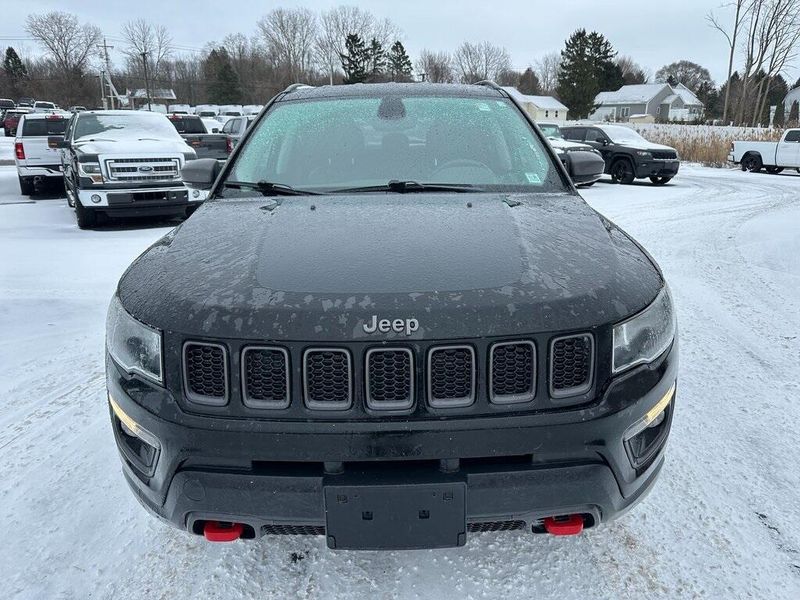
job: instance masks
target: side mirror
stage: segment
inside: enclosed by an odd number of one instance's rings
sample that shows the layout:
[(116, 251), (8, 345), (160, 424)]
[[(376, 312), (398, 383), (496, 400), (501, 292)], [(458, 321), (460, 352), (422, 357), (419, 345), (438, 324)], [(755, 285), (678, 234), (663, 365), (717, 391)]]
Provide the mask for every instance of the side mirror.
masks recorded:
[(217, 160), (212, 158), (190, 160), (186, 163), (181, 172), (183, 182), (187, 187), (205, 190), (210, 189), (220, 172), (221, 166)]
[(219, 133), (219, 128), (212, 128), (211, 134), (215, 134)]
[(68, 147), (68, 143), (65, 140), (63, 136), (48, 136), (48, 148), (53, 149), (57, 149), (64, 148)]

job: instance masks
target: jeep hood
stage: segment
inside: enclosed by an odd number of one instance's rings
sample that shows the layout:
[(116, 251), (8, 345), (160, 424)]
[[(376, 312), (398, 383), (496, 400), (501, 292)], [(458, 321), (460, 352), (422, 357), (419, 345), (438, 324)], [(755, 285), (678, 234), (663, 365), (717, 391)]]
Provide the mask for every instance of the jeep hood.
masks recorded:
[(623, 320), (650, 304), (663, 284), (660, 273), (646, 254), (621, 230), (590, 208), (579, 196), (568, 194), (509, 195), (505, 194), (357, 194), (345, 196), (224, 199), (208, 202), (193, 216), (151, 247), (133, 263), (118, 285), (122, 304), (138, 319), (154, 327), (191, 335), (265, 340), (332, 341), (391, 339), (395, 333), (365, 335), (362, 325), (376, 315), (380, 318), (417, 318), (420, 327), (410, 339), (453, 339), (589, 328)]

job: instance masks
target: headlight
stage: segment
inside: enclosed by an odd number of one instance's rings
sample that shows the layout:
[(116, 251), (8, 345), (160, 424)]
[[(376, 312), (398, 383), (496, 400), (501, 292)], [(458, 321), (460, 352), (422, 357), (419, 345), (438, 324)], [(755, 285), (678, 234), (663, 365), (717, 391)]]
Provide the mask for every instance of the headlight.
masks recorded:
[(644, 310), (630, 319), (615, 326), (613, 332), (613, 373), (617, 373), (636, 365), (653, 361), (665, 351), (673, 341), (676, 331), (676, 321), (671, 296), (666, 284), (654, 301)]
[(115, 295), (109, 307), (106, 326), (106, 344), (108, 351), (115, 362), (128, 372), (142, 375), (160, 384), (163, 382), (162, 369), (162, 347), (161, 332), (145, 325), (135, 319), (122, 307), (119, 298)]
[(99, 163), (78, 163), (81, 174), (87, 175), (100, 174), (101, 172)]
[(646, 158), (652, 158), (652, 154), (650, 152), (644, 151), (637, 151), (636, 154), (641, 157)]

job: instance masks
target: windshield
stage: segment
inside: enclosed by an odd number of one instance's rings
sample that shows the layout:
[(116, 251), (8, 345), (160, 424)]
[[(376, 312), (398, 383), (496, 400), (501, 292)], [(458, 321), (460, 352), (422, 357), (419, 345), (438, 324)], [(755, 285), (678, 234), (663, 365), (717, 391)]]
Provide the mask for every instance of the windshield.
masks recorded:
[(502, 98), (436, 97), (404, 97), (392, 95), (381, 98), (345, 98), (279, 102), (270, 109), (236, 159), (225, 180), (233, 182), (271, 182), (306, 190), (331, 191), (385, 185), (391, 181), (409, 181), (421, 184), (445, 184), (467, 186), (488, 190), (529, 191), (565, 190), (559, 173), (536, 134), (512, 103)]
[(544, 135), (551, 138), (563, 139), (560, 129), (558, 125), (545, 123), (544, 125), (540, 123), (539, 126)]
[(637, 143), (645, 142), (648, 141), (632, 129), (622, 126), (605, 126), (601, 128), (611, 140), (613, 143), (628, 143), (632, 142)]
[(144, 113), (132, 112), (128, 114), (102, 114), (98, 113), (88, 114), (83, 113), (76, 120), (74, 139), (86, 137), (98, 137), (116, 139), (123, 138), (128, 139), (161, 138), (183, 140), (166, 116), (153, 113)]

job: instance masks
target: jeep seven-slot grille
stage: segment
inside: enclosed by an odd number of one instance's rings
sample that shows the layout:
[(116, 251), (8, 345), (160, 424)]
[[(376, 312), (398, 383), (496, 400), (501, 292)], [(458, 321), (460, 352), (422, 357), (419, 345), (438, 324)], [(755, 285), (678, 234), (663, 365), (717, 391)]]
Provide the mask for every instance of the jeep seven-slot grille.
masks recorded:
[(339, 349), (310, 349), (305, 352), (304, 357), (303, 372), (305, 401), (308, 408), (325, 409), (348, 409), (352, 400), (352, 370), (348, 351)]
[(208, 343), (191, 342), (184, 345), (184, 381), (187, 397), (192, 401), (203, 404), (222, 405), (227, 402), (228, 380), (225, 348), (221, 345)]
[(243, 397), (246, 405), (258, 408), (282, 408), (289, 405), (289, 360), (288, 353), (284, 348), (270, 347), (247, 347), (242, 354), (242, 375)]
[(473, 403), (475, 396), (475, 354), (471, 346), (446, 346), (432, 349), (429, 353), (428, 366), (428, 389), (429, 403), (434, 407), (448, 407), (467, 406)]
[(491, 401), (495, 403), (507, 403), (526, 402), (532, 400), (535, 395), (535, 376), (536, 368), (534, 343), (527, 341), (507, 342), (495, 344), (490, 350), (490, 387)]
[(412, 407), (414, 400), (414, 373), (413, 354), (411, 350), (406, 348), (369, 349), (366, 359), (366, 399), (369, 407), (375, 409), (406, 409)]
[(672, 160), (677, 159), (677, 152), (670, 150), (652, 150), (651, 153), (654, 159), (663, 160)]
[(593, 371), (593, 337), (587, 333), (556, 338), (551, 342), (550, 363), (550, 389), (552, 397), (560, 397), (577, 395), (590, 390)]

